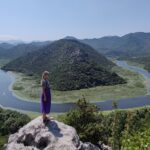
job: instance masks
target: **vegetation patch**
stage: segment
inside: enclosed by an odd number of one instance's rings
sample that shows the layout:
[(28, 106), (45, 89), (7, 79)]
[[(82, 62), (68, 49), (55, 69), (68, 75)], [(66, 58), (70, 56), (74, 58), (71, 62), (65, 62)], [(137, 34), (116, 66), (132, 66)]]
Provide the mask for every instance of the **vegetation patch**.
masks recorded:
[(133, 58), (131, 58), (127, 61), (129, 61), (129, 63), (131, 63), (136, 66), (139, 66), (149, 71), (150, 73), (150, 55), (146, 56)]
[(0, 149), (2, 149), (4, 144), (7, 143), (8, 139), (8, 136), (7, 135), (3, 136), (0, 135)]
[(8, 59), (0, 58), (0, 68), (5, 65), (11, 60)]
[(25, 89), (21, 86), (17, 86), (13, 85), (13, 89), (16, 90), (22, 90)]
[(64, 115), (60, 116), (61, 120), (70, 125), (76, 128), (77, 131), (82, 141), (89, 141), (97, 145), (99, 145), (99, 143), (104, 143), (112, 147), (113, 150), (134, 150), (138, 149), (149, 150), (150, 144), (150, 129), (149, 125), (150, 121), (150, 109), (149, 107), (145, 107), (140, 109), (128, 110), (117, 110), (117, 104), (114, 108), (114, 110), (107, 114), (104, 114), (98, 110), (98, 109), (95, 105), (88, 103), (85, 99), (84, 97), (77, 102), (77, 108), (70, 111)]
[(7, 141), (8, 135), (17, 132), (17, 130), (26, 124), (30, 121), (30, 119), (27, 115), (23, 114), (20, 113), (15, 111), (9, 110), (5, 110), (1, 108), (0, 109), (0, 149), (2, 149), (4, 143), (5, 144)]

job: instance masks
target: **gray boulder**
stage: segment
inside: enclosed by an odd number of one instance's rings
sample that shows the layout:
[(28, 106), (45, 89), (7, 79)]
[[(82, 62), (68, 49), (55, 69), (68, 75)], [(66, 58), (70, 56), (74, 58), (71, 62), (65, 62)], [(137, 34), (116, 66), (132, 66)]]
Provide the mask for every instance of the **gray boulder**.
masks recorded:
[(76, 130), (72, 127), (65, 124), (61, 122), (54, 120), (50, 121), (46, 126), (42, 121), (42, 119), (43, 118), (39, 117), (30, 122), (19, 130), (18, 132), (9, 136), (8, 142), (4, 147), (5, 150), (100, 150), (99, 148), (91, 143), (88, 142), (86, 143), (81, 142), (78, 135), (77, 136)]

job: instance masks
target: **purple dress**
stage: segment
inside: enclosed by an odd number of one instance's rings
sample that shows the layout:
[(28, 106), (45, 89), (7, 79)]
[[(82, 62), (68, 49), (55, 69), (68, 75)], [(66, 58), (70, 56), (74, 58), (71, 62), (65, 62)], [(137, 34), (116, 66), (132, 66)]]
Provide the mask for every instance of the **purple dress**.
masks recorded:
[(46, 101), (44, 101), (44, 94), (42, 91), (41, 100), (41, 112), (46, 114), (50, 113), (51, 105), (51, 96), (50, 85), (48, 80), (43, 80), (42, 83), (42, 87), (44, 87), (44, 91), (46, 96)]

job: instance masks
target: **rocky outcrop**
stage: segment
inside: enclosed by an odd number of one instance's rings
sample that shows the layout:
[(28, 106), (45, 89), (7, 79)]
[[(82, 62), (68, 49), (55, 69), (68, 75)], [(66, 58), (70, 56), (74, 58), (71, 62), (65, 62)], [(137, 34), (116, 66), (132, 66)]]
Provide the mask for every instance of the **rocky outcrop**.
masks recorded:
[(52, 120), (46, 125), (42, 122), (42, 118), (40, 117), (38, 117), (30, 122), (19, 130), (17, 133), (10, 135), (8, 142), (4, 147), (5, 150), (98, 150), (100, 149), (96, 146), (88, 142), (84, 143), (79, 140), (79, 136), (77, 135), (76, 130), (72, 127), (65, 124), (61, 122), (55, 121), (57, 120)]

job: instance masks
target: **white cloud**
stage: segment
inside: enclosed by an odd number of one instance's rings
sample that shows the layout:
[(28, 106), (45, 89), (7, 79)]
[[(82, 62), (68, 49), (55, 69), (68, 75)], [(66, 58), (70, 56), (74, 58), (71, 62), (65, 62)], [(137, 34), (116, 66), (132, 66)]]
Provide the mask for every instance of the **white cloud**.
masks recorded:
[(0, 39), (1, 41), (12, 40), (20, 40), (20, 38), (16, 36), (12, 35), (0, 35)]

